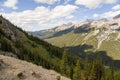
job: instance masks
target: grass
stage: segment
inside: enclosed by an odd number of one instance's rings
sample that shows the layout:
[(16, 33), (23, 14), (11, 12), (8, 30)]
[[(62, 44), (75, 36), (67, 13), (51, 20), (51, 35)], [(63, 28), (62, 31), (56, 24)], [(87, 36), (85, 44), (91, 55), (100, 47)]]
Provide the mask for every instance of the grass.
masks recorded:
[(52, 38), (47, 40), (48, 42), (53, 44), (54, 45), (58, 45), (56, 46), (63, 47), (64, 45), (67, 46), (76, 46), (80, 44), (81, 44), (82, 40), (83, 39), (85, 35), (81, 34), (75, 34), (72, 32), (69, 33), (65, 35), (63, 35), (59, 37)]
[[(73, 46), (71, 47), (77, 46), (83, 44), (91, 45), (95, 48), (92, 50), (105, 51), (106, 51), (108, 56), (112, 57), (114, 60), (120, 60), (120, 42), (119, 38), (118, 40), (114, 40), (117, 38), (118, 34), (119, 33), (114, 33), (110, 34), (109, 39), (107, 39), (104, 41), (103, 42), (99, 49), (96, 48), (98, 48), (98, 44), (97, 37), (99, 34), (99, 32), (97, 35), (93, 35), (94, 33), (94, 31), (92, 31), (87, 34), (82, 33), (82, 34), (80, 33), (76, 34), (73, 32), (68, 33), (64, 35), (56, 37), (49, 39), (45, 40), (49, 42), (49, 43), (53, 43), (52, 44), (57, 46), (62, 47), (65, 45), (66, 47), (70, 47)], [(86, 38), (87, 37), (89, 38)]]
[(102, 45), (99, 50), (102, 50), (107, 51), (107, 55), (110, 56), (115, 60), (120, 60), (120, 48), (119, 50), (120, 46), (120, 42), (119, 41), (115, 41), (111, 40), (113, 41), (104, 41)]

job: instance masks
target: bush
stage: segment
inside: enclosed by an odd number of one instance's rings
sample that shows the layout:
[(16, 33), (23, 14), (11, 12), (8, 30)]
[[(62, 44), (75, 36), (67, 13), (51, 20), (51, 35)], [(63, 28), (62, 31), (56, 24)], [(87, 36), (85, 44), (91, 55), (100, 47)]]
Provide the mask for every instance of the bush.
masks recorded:
[(36, 75), (36, 73), (34, 72), (32, 72), (32, 75)]
[(56, 77), (57, 80), (61, 80), (61, 77), (59, 76)]
[(21, 79), (22, 77), (23, 79), (23, 73), (21, 72), (17, 74), (17, 77)]
[(41, 76), (41, 75), (36, 73), (36, 72), (33, 71), (32, 73), (32, 77), (33, 76), (39, 79)]

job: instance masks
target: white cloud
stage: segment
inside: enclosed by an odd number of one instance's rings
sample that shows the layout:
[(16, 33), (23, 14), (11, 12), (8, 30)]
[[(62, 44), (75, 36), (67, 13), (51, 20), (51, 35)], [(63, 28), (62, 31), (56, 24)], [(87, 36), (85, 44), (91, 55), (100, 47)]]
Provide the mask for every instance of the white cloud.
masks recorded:
[(18, 3), (18, 0), (6, 0), (3, 5), (4, 6), (10, 8), (15, 9), (19, 8), (15, 5)]
[(118, 11), (110, 11), (100, 14), (93, 14), (93, 17), (106, 18), (112, 18), (119, 14), (120, 14), (120, 10), (116, 10)]
[(120, 4), (117, 5), (112, 7), (112, 10), (120, 10)]
[(71, 5), (60, 5), (58, 6), (54, 7), (56, 8), (51, 9), (41, 6), (36, 8), (33, 10), (28, 10), (21, 12), (4, 13), (2, 13), (2, 15), (16, 25), (21, 27), (26, 30), (31, 31), (36, 30), (45, 29), (56, 26), (57, 25), (59, 24), (57, 23), (61, 23), (62, 25), (63, 21), (66, 22), (70, 21), (68, 20), (69, 21), (62, 20), (60, 19), (65, 18), (72, 15), (72, 13), (74, 13), (78, 8), (77, 6)]
[(96, 18), (97, 17), (99, 17), (99, 14), (96, 14), (96, 13), (92, 16)]
[(116, 11), (112, 11), (106, 12), (100, 15), (102, 18), (112, 18), (119, 14), (120, 14), (120, 10)]
[(0, 11), (0, 13), (4, 11), (5, 10), (1, 8)]
[(61, 0), (34, 0), (35, 2), (40, 3), (53, 4), (56, 2), (59, 2)]
[(103, 2), (107, 4), (111, 4), (117, 2), (119, 0), (103, 0)]
[(71, 0), (64, 0), (64, 4), (68, 4)]
[(75, 4), (80, 5), (82, 5), (88, 8), (93, 9), (99, 7), (104, 4), (111, 4), (117, 2), (117, 0), (76, 0), (75, 3)]
[(99, 6), (101, 2), (101, 0), (76, 0), (76, 2), (75, 3), (79, 5), (83, 5), (88, 8), (95, 8)]
[(58, 6), (54, 8), (51, 12), (52, 13), (51, 18), (57, 18), (70, 16), (70, 14), (74, 12), (75, 11), (77, 11), (75, 10), (79, 8), (76, 6), (71, 5), (67, 5), (65, 6)]
[(75, 17), (72, 15), (68, 16), (67, 15), (66, 19), (71, 19)]

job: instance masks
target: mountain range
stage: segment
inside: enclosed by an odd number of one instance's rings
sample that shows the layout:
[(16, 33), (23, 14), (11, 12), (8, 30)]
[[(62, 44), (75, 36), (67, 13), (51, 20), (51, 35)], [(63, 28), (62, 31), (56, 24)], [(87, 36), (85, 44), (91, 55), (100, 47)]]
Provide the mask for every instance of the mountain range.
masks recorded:
[[(87, 20), (76, 24), (72, 23), (70, 23), (59, 26), (52, 29), (39, 31), (38, 32), (34, 32), (30, 33), (32, 34), (39, 37), (56, 46), (63, 47), (67, 47), (69, 51), (73, 53), (79, 55), (77, 56), (81, 56), (86, 52), (90, 53), (92, 50), (92, 52), (97, 51), (105, 51), (109, 57), (110, 57), (115, 60), (120, 60), (120, 16), (118, 15), (113, 18), (114, 19), (106, 20), (108, 19), (92, 20)], [(90, 48), (86, 48), (83, 52), (84, 45), (88, 45), (92, 47)]]

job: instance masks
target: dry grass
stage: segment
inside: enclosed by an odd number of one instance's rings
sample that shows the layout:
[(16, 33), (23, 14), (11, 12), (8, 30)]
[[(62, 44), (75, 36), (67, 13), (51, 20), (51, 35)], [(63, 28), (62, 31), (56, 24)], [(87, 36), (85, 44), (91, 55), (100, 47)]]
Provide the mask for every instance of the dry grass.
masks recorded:
[[(0, 80), (20, 80), (18, 79), (27, 80), (56, 80), (57, 76), (61, 75), (52, 70), (48, 70), (43, 68), (40, 66), (35, 65), (31, 63), (25, 62), (27, 61), (22, 61), (14, 58), (1, 55), (0, 54), (0, 59), (3, 60), (4, 63), (7, 64), (5, 70), (4, 68), (1, 72), (0, 70)], [(71, 80), (62, 76), (60, 76), (61, 80)]]

